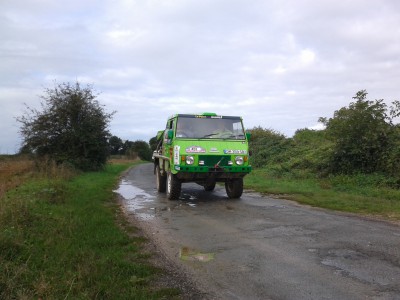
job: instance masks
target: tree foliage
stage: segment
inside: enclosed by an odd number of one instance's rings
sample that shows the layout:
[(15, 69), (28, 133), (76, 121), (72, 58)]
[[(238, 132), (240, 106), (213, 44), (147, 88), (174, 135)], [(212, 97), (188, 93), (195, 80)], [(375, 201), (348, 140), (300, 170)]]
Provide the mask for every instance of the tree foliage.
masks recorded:
[(327, 136), (334, 144), (331, 158), (332, 160), (331, 165), (333, 172), (340, 172), (349, 173), (360, 172), (369, 173), (379, 171), (386, 171), (388, 166), (393, 164), (397, 158), (393, 153), (393, 147), (398, 141), (398, 131), (393, 123), (394, 119), (398, 114), (398, 107), (396, 107), (396, 103), (389, 109), (382, 99), (373, 101), (367, 100), (367, 91), (361, 90), (353, 97), (356, 101), (350, 103), (348, 107), (344, 107), (334, 112), (333, 118), (320, 118), (319, 121), (325, 124)]
[(134, 141), (126, 140), (124, 141), (120, 138), (116, 136), (111, 136), (108, 142), (111, 155), (125, 155), (130, 158), (135, 159), (138, 157), (143, 160), (151, 161), (152, 156), (152, 152), (151, 148), (149, 144), (142, 140), (138, 140)]
[(142, 140), (138, 140), (136, 141), (135, 141), (130, 149), (138, 154), (138, 155), (142, 160), (151, 161), (152, 156), (152, 152), (148, 143)]
[(62, 163), (67, 162), (82, 170), (96, 170), (100, 168), (105, 164), (109, 151), (107, 139), (111, 136), (107, 128), (113, 114), (105, 112), (104, 108), (98, 102), (91, 86), (82, 87), (77, 81), (75, 84), (66, 83), (56, 84), (54, 88), (50, 89), (45, 89), (41, 104), (41, 110), (34, 109), (27, 106), (27, 112), (17, 119), (21, 124), (20, 132), (23, 138), (23, 142), (22, 149), (28, 149), (40, 157), (47, 156), (53, 159), (58, 163)]
[(153, 137), (149, 140), (150, 148), (152, 152), (156, 150), (158, 143), (157, 137), (155, 137), (157, 136)]
[(285, 154), (290, 142), (284, 135), (272, 129), (267, 129), (258, 126), (247, 131), (251, 133), (251, 137), (249, 147), (252, 153), (252, 165), (256, 167), (261, 167), (272, 161), (280, 161), (284, 160)]
[(298, 177), (317, 176), (322, 177), (340, 174), (372, 174), (387, 177), (389, 181), (394, 183), (390, 186), (398, 186), (400, 182), (400, 125), (395, 122), (400, 116), (400, 101), (394, 101), (391, 106), (386, 105), (383, 100), (367, 101), (367, 91), (361, 90), (353, 97), (354, 101), (347, 106), (335, 111), (332, 118), (320, 118), (320, 122), (325, 123), (326, 129), (322, 130), (300, 129), (296, 131), (293, 137), (286, 137), (274, 130), (257, 127), (251, 129), (250, 149), (253, 153), (250, 159), (253, 167), (265, 167), (275, 177), (287, 176)]
[(251, 130), (250, 148), (252, 152), (251, 161), (252, 166), (257, 167), (265, 167), (277, 177), (287, 174), (303, 173), (316, 173), (320, 174), (324, 173), (328, 163), (326, 158), (332, 144), (326, 139), (324, 131), (319, 131), (308, 129), (301, 129), (297, 130), (293, 137), (289, 138), (280, 133), (270, 129), (264, 129), (260, 127), (256, 127)]
[(120, 154), (122, 149), (123, 149), (124, 144), (121, 138), (120, 138), (116, 136), (111, 136), (109, 139), (108, 144), (109, 142), (109, 151), (111, 155), (116, 155)]

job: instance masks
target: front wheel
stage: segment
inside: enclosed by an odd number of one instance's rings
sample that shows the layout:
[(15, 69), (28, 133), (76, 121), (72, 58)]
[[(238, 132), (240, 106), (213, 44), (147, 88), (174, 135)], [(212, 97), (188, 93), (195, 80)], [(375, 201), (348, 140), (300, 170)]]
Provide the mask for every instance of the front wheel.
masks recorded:
[(228, 197), (232, 199), (236, 198), (240, 198), (243, 192), (243, 178), (239, 178), (235, 179), (230, 179), (225, 182), (225, 187)]
[(170, 200), (178, 200), (181, 192), (181, 182), (177, 179), (175, 175), (170, 172), (168, 172), (167, 177), (167, 198)]
[(156, 168), (156, 179), (157, 191), (163, 193), (166, 191), (166, 176), (161, 175), (161, 173), (159, 165), (157, 165)]

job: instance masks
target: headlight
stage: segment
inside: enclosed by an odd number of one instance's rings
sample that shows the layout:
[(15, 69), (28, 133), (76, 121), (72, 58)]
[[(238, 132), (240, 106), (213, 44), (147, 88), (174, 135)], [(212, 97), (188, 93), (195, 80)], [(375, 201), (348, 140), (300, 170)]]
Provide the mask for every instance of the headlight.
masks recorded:
[(243, 165), (244, 161), (243, 157), (241, 156), (237, 156), (236, 158), (235, 156), (235, 161), (237, 165)]
[(194, 162), (194, 157), (192, 156), (187, 156), (186, 159), (186, 164), (188, 165), (192, 165)]

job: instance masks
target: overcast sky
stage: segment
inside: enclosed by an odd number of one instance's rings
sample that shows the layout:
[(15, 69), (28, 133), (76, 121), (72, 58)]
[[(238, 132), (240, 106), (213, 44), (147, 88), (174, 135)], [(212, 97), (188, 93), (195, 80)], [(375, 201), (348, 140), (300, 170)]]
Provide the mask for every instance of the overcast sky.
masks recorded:
[(175, 113), (215, 112), (222, 115), (243, 115), (245, 128), (260, 126), (273, 129), (290, 137), (299, 128), (315, 128), (320, 116), (332, 117), (334, 111), (348, 105), (357, 91), (367, 89), (369, 100), (384, 99), (389, 103), (400, 98), (400, 0), (354, 0), (348, 1), (326, 0), (251, 0), (73, 0), (65, 1), (43, 0), (0, 0), (0, 153), (15, 153), (20, 147), (19, 125), (14, 118), (24, 113), (24, 103), (31, 107), (39, 108), (44, 89), (54, 87), (54, 82), (76, 82), (93, 84), (99, 95), (98, 100), (109, 111), (117, 111), (110, 125), (111, 133), (123, 139), (147, 141), (164, 127), (168, 116)]

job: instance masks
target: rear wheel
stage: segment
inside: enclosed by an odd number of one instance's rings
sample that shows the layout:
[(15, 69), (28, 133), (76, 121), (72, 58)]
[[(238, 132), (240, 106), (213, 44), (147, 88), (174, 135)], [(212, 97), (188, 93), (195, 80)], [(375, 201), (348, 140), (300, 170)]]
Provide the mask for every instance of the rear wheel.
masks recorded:
[(240, 198), (243, 192), (243, 178), (238, 178), (236, 179), (230, 179), (225, 182), (225, 187), (227, 194), (229, 198)]
[(208, 182), (204, 184), (204, 190), (207, 191), (213, 191), (215, 188), (216, 184), (215, 180), (214, 182)]
[(159, 165), (157, 165), (156, 168), (156, 179), (157, 191), (162, 193), (166, 191), (166, 179), (167, 179), (165, 175), (161, 175), (161, 173)]
[(167, 177), (167, 198), (170, 200), (178, 200), (181, 192), (181, 182), (177, 179), (175, 175), (170, 172), (168, 172)]

